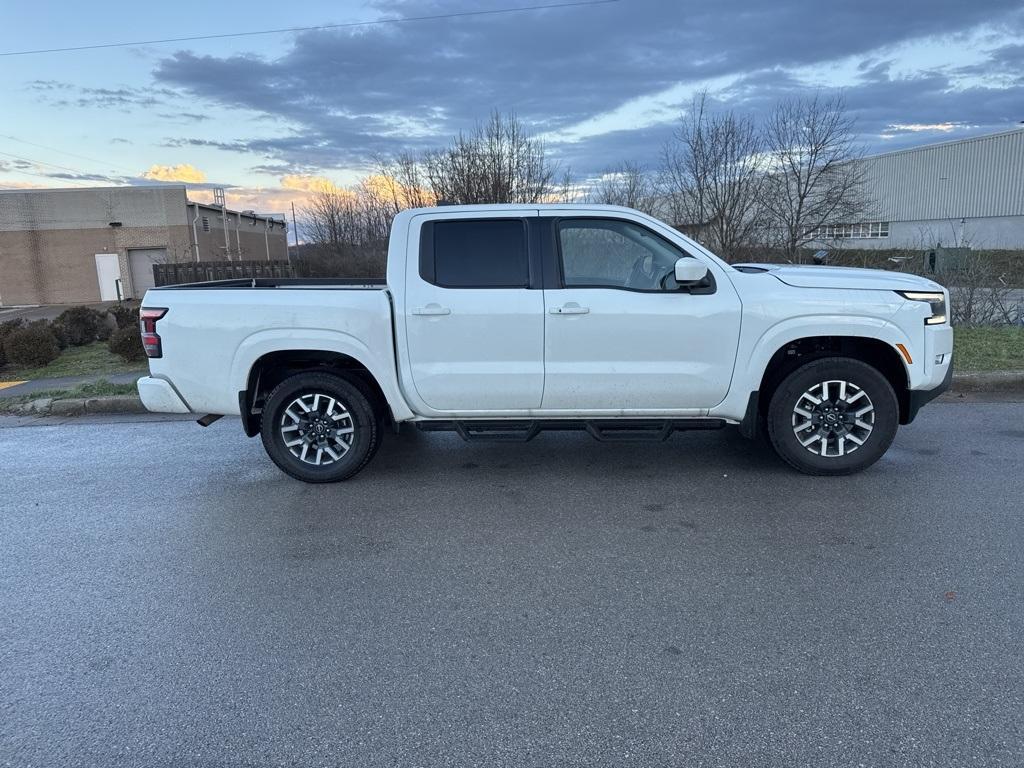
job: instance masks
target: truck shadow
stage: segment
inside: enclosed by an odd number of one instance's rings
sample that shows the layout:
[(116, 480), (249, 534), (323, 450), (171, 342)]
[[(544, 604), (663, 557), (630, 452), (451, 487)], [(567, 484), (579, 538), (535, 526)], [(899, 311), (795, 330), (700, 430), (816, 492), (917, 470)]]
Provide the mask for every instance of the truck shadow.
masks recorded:
[(389, 476), (425, 473), (435, 476), (443, 472), (454, 482), (468, 473), (529, 471), (535, 481), (544, 476), (563, 479), (570, 474), (581, 477), (614, 473), (625, 479), (630, 475), (641, 477), (668, 477), (670, 473), (696, 473), (761, 472), (795, 474), (774, 455), (768, 443), (744, 439), (734, 427), (720, 430), (675, 433), (667, 441), (631, 441), (599, 442), (583, 433), (543, 433), (527, 443), (474, 441), (469, 443), (449, 433), (423, 433), (415, 429), (406, 429), (399, 435), (388, 434), (378, 454), (364, 473), (368, 479), (386, 472)]

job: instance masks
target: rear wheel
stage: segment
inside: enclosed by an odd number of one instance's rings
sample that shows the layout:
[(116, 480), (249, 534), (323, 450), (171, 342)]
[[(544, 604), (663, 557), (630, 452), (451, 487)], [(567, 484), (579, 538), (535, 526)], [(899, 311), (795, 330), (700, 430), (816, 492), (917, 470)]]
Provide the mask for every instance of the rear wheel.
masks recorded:
[(889, 448), (897, 431), (899, 419), (898, 401), (890, 383), (878, 370), (860, 360), (833, 357), (816, 360), (801, 367), (785, 378), (772, 395), (767, 417), (768, 433), (774, 448), (785, 461), (802, 472), (815, 475), (845, 475), (863, 470), (879, 459)]
[(352, 383), (332, 374), (310, 372), (297, 374), (285, 380), (273, 390), (263, 410), (261, 425), (261, 437), (268, 455), (284, 472), (297, 479), (312, 483), (336, 482), (351, 478), (369, 462), (379, 445), (381, 432), (379, 421), (368, 398)]

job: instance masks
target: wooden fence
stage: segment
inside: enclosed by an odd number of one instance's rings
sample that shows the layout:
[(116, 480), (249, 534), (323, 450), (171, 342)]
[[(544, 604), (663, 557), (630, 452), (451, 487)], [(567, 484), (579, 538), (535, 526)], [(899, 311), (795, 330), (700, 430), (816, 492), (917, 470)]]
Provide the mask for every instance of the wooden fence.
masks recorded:
[(295, 276), (293, 266), (288, 261), (209, 261), (153, 264), (155, 286), (170, 285), (228, 279), (251, 278), (289, 278)]

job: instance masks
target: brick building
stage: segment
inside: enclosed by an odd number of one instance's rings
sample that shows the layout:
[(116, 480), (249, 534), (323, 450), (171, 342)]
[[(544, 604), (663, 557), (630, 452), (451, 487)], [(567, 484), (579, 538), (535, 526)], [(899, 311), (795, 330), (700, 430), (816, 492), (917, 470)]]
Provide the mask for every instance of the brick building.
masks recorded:
[(0, 190), (0, 305), (88, 303), (126, 298), (140, 298), (153, 283), (152, 264), (171, 261), (278, 260), (287, 259), (287, 227), (283, 215), (261, 215), (250, 211), (240, 212), (188, 201), (185, 186), (158, 186), (22, 190)]

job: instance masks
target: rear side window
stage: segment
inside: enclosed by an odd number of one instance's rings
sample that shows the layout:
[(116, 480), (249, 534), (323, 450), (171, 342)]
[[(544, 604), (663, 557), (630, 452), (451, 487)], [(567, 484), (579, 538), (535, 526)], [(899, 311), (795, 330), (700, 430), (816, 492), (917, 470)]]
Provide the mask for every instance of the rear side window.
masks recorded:
[(427, 222), (421, 236), (420, 273), (423, 279), (438, 286), (456, 288), (521, 288), (529, 286), (529, 270), (525, 221), (519, 219), (465, 219), (461, 220)]

